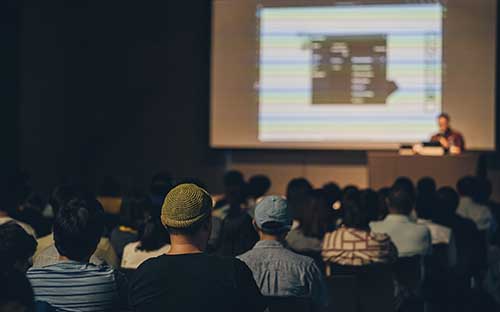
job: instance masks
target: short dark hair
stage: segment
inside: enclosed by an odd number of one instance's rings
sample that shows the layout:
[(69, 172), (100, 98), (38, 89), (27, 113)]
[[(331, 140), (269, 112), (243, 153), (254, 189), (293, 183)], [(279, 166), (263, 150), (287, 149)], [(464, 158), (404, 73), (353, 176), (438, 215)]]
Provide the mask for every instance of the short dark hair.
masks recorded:
[(361, 191), (355, 198), (344, 200), (342, 207), (343, 207), (344, 217), (343, 221), (344, 225), (351, 228), (364, 229), (369, 226), (369, 222), (377, 219), (378, 215), (378, 194), (370, 189)]
[(309, 199), (309, 194), (313, 188), (311, 184), (307, 179), (301, 177), (299, 178), (295, 178), (290, 181), (287, 186), (286, 192), (286, 196), (288, 203), (288, 208), (294, 219), (298, 219), (302, 218), (304, 207)]
[(229, 187), (243, 187), (244, 183), (245, 183), (243, 175), (240, 171), (234, 170), (230, 170), (225, 173), (223, 179), (224, 185), (226, 188)]
[(396, 179), (392, 187), (392, 189), (399, 189), (403, 190), (410, 196), (411, 196), (412, 201), (414, 201), (416, 197), (416, 193), (415, 186), (413, 182), (409, 177), (401, 176)]
[(477, 179), (473, 176), (466, 176), (462, 178), (457, 182), (457, 187), (456, 187), (458, 192), (461, 196), (465, 196), (473, 198), (477, 195)]
[(152, 209), (152, 203), (151, 198), (144, 193), (139, 190), (132, 190), (123, 198), (120, 210), (120, 224), (126, 226), (130, 227), (137, 230), (140, 225), (145, 221), (145, 217), (146, 213), (150, 213)]
[(167, 229), (170, 235), (175, 235), (192, 236), (196, 234), (205, 226), (207, 226), (210, 221), (210, 216), (207, 217), (197, 222), (186, 228), (175, 228), (166, 226)]
[(67, 183), (69, 184), (62, 184), (55, 187), (50, 196), (48, 201), (51, 206), (53, 210), (54, 216), (57, 215), (58, 210), (63, 206), (73, 199), (79, 197), (83, 193), (76, 185)]
[(270, 188), (272, 183), (269, 177), (265, 175), (254, 175), (249, 179), (248, 186), (248, 195), (254, 198), (258, 198), (264, 195)]
[(448, 121), (450, 121), (450, 117), (448, 113), (442, 112), (444, 113), (442, 113), (438, 115), (438, 119), (441, 118), (443, 118), (447, 120)]
[(393, 187), (388, 197), (388, 204), (389, 208), (398, 212), (405, 215), (409, 215), (413, 208), (413, 196), (407, 191), (401, 188)]
[(437, 192), (437, 197), (438, 203), (437, 207), (439, 210), (443, 210), (446, 214), (451, 214), (455, 213), (459, 205), (459, 196), (458, 194), (453, 188), (449, 187), (441, 187)]
[(64, 256), (72, 260), (81, 261), (91, 256), (95, 250), (99, 242), (104, 230), (104, 215), (102, 205), (94, 198), (78, 198), (70, 201), (59, 210), (54, 221), (54, 237), (55, 245), (60, 255)]
[(28, 263), (29, 258), (32, 257), (36, 250), (37, 243), (34, 237), (27, 233), (21, 226), (14, 222), (7, 222), (7, 223), (0, 225), (0, 268), (3, 270), (14, 269), (16, 264), (20, 262), (24, 263)]

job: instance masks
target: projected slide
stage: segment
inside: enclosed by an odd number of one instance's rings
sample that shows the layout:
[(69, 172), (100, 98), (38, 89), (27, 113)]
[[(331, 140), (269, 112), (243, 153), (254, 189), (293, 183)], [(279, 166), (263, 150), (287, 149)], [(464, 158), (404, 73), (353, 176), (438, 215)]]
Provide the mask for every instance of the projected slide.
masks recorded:
[(258, 10), (260, 39), (259, 44), (259, 115), (258, 138), (263, 142), (325, 141), (374, 142), (415, 142), (425, 140), (436, 130), (435, 119), (442, 109), (442, 7), (438, 4), (398, 4), (394, 5), (363, 5), (320, 7), (263, 7)]

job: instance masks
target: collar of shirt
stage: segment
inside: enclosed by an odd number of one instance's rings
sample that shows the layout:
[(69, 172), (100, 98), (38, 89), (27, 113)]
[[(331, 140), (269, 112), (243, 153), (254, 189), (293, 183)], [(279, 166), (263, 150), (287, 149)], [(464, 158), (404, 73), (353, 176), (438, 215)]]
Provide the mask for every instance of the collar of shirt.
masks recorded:
[(388, 214), (385, 219), (385, 221), (396, 222), (407, 223), (411, 223), (409, 216), (397, 214)]
[(278, 241), (272, 240), (261, 240), (257, 242), (253, 248), (285, 248), (283, 243)]

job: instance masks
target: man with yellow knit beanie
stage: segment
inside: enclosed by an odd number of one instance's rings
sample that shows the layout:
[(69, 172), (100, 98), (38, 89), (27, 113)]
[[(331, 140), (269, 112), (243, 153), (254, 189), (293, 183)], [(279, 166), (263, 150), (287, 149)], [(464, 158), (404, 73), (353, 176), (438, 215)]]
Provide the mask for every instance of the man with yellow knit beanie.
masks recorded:
[(193, 184), (181, 184), (171, 190), (167, 195), (162, 206), (161, 221), (170, 233), (171, 248), (167, 254), (146, 261), (135, 272), (130, 284), (130, 303), (135, 311), (216, 311), (220, 312), (229, 311), (263, 311), (265, 307), (259, 290), (248, 267), (242, 262), (234, 258), (225, 258), (209, 255), (205, 251), (211, 229), (211, 221), (212, 201), (210, 195), (203, 189)]

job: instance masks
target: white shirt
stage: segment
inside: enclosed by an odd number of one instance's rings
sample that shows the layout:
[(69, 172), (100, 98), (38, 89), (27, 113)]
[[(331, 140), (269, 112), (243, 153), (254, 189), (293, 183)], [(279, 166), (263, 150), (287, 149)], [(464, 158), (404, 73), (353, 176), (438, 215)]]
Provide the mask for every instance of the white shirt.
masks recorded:
[(7, 216), (3, 217), (0, 217), (0, 225), (4, 224), (11, 221), (17, 224), (23, 228), (27, 233), (35, 238), (36, 238), (36, 233), (34, 229), (29, 225), (20, 221), (19, 221)]
[(448, 262), (451, 267), (455, 266), (457, 261), (457, 254), (456, 245), (453, 233), (451, 229), (445, 226), (438, 224), (434, 223), (430, 220), (424, 219), (418, 219), (416, 223), (426, 225), (430, 231), (431, 235), (432, 245), (444, 244), (448, 245)]
[(490, 211), (488, 207), (474, 202), (471, 198), (467, 197), (461, 197), (460, 200), (459, 206), (457, 210), (457, 214), (465, 218), (468, 218), (476, 223), (477, 227), (481, 231), (488, 230), (492, 225), (493, 218)]
[(161, 255), (165, 254), (169, 251), (171, 246), (168, 243), (159, 249), (152, 251), (146, 251), (137, 249), (140, 243), (139, 241), (127, 244), (124, 248), (121, 265), (122, 268), (127, 269), (136, 269), (145, 261), (151, 258), (157, 257)]

